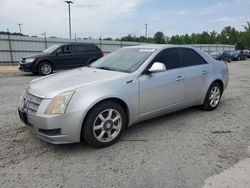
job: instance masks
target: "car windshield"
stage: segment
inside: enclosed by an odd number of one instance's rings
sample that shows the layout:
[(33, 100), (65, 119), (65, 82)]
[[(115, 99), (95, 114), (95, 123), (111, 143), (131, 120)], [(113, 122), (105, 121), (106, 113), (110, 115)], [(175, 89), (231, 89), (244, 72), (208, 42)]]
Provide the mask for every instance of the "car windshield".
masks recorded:
[(95, 68), (108, 70), (113, 71), (117, 71), (130, 73), (135, 71), (136, 70), (144, 63), (146, 59), (148, 59), (151, 54), (155, 51), (155, 49), (149, 48), (124, 48), (116, 51), (96, 61), (90, 65), (90, 67)]
[(238, 51), (234, 51), (230, 52), (231, 55), (235, 55), (238, 54)]
[(57, 48), (61, 46), (61, 44), (59, 45), (54, 45), (44, 50), (43, 53), (50, 53), (54, 52)]
[(211, 55), (219, 55), (223, 53), (221, 52), (215, 51), (217, 52), (212, 52)]

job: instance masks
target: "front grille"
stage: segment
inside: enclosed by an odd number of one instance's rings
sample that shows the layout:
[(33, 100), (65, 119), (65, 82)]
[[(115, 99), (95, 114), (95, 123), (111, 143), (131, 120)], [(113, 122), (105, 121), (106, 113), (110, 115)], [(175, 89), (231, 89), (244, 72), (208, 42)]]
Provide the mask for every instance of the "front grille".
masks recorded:
[(23, 107), (22, 107), (25, 113), (27, 113), (29, 115), (35, 115), (39, 106), (42, 101), (42, 98), (36, 96), (29, 93), (25, 93), (22, 99), (23, 101)]

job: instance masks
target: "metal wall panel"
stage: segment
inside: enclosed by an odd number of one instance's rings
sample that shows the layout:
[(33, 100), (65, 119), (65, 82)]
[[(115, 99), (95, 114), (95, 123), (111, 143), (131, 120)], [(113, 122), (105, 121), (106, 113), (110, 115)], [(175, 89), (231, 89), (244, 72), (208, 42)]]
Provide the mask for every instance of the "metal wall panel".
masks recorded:
[[(46, 38), (46, 43), (44, 37), (33, 37), (15, 36), (11, 35), (9, 36), (10, 40), (10, 45), (9, 42), (8, 35), (0, 35), (0, 62), (11, 62), (11, 54), (12, 52), (13, 62), (18, 62), (22, 57), (36, 53), (44, 50), (46, 46), (49, 47), (56, 44), (60, 44), (72, 42), (76, 42), (75, 39), (71, 39), (51, 38)], [(122, 47), (127, 46), (141, 45), (146, 43), (133, 42), (117, 41), (111, 41), (95, 40), (77, 39), (76, 41), (84, 43), (92, 43), (98, 45), (102, 50), (106, 54), (114, 51)], [(200, 49), (206, 52), (217, 51), (221, 51), (226, 50), (231, 51), (235, 49), (235, 45), (217, 45), (202, 44), (198, 45), (190, 45)], [(9, 47), (11, 44), (11, 52)]]

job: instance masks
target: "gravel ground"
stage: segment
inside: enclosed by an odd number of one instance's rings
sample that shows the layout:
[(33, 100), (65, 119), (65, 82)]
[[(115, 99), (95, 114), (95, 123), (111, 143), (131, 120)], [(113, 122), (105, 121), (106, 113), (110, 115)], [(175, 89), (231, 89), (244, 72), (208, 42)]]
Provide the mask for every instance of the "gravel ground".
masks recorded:
[(12, 73), (20, 71), (19, 70), (18, 66), (16, 65), (6, 65), (2, 64), (4, 65), (0, 65), (0, 73), (6, 73), (11, 72)]
[(127, 129), (119, 142), (110, 147), (102, 149), (92, 148), (83, 143), (66, 145), (51, 145), (37, 138), (20, 122), (16, 109), (18, 105), (20, 96), (24, 88), (35, 76), (24, 73), (0, 73), (0, 80), (0, 167), (0, 187), (130, 187), (188, 187), (193, 188), (202, 186), (207, 178), (223, 171), (243, 159), (248, 157), (247, 148), (250, 144), (250, 61), (229, 63), (230, 75), (230, 83), (217, 110), (212, 112), (205, 112), (195, 108), (191, 108), (175, 113), (137, 124)]

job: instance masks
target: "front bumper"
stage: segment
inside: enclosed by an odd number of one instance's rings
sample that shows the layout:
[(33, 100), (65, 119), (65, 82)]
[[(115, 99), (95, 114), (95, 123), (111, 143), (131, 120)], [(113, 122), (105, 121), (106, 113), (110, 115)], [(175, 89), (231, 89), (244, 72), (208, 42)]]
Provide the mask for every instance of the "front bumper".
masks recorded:
[(33, 72), (34, 71), (33, 68), (33, 63), (21, 64), (20, 62), (19, 66), (19, 70), (26, 72)]
[(18, 111), (20, 119), (30, 128), (35, 135), (41, 139), (53, 144), (62, 144), (80, 142), (82, 119), (82, 112), (77, 112), (65, 114), (55, 115), (40, 114), (38, 115), (28, 115), (20, 108), (18, 108)]

